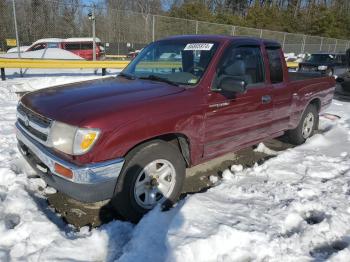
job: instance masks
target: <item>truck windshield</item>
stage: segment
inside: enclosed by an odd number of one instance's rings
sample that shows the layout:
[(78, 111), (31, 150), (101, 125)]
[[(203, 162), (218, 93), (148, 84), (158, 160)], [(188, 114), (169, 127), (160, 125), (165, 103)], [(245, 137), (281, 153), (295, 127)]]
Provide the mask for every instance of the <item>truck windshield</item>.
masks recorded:
[(314, 63), (326, 63), (333, 62), (335, 60), (335, 56), (331, 54), (312, 54), (304, 61)]
[(153, 43), (141, 51), (139, 55), (123, 70), (121, 75), (127, 75), (135, 78), (148, 79), (154, 81), (161, 81), (178, 85), (194, 85), (198, 83), (205, 71), (217, 48), (218, 44), (214, 42), (194, 42), (189, 40), (185, 41), (174, 41), (165, 40)]

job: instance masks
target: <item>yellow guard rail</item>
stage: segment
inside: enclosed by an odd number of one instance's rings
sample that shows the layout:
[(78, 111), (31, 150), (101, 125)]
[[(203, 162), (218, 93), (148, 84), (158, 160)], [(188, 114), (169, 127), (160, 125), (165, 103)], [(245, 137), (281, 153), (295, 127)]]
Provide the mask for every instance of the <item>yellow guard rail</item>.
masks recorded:
[(1, 79), (4, 80), (6, 79), (5, 72), (5, 68), (29, 68), (34, 69), (32, 68), (53, 69), (93, 69), (102, 68), (102, 75), (106, 74), (106, 68), (122, 69), (128, 65), (129, 61), (97, 61), (75, 60), (69, 60), (33, 59), (14, 59), (0, 58)]

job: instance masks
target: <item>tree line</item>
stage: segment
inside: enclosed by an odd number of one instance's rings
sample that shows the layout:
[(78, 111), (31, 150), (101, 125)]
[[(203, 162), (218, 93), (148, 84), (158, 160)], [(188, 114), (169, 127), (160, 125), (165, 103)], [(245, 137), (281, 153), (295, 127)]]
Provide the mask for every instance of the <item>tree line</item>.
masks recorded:
[(170, 16), (228, 24), (264, 29), (294, 33), (298, 33), (336, 38), (350, 39), (350, 0), (191, 0), (176, 0), (172, 2), (170, 10), (168, 12)]
[(131, 10), (146, 14), (150, 13), (181, 18), (226, 24), (264, 29), (294, 33), (299, 33), (326, 37), (346, 39), (350, 38), (350, 0), (106, 0), (105, 3), (110, 8), (122, 10)]

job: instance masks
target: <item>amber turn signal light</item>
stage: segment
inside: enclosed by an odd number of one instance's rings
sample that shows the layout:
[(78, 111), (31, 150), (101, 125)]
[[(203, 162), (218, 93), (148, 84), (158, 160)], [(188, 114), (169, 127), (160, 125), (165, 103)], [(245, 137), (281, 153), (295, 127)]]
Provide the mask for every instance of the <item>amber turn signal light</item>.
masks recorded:
[(72, 170), (69, 169), (57, 163), (55, 163), (54, 168), (55, 168), (55, 172), (67, 178), (71, 179), (73, 178), (73, 174)]

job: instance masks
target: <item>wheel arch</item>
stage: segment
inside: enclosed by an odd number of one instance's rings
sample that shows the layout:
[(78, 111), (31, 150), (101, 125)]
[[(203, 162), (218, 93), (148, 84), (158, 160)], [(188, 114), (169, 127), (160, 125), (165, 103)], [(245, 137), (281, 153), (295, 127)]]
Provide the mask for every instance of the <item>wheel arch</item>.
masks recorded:
[[(321, 110), (321, 99), (319, 98), (313, 98), (308, 104), (307, 106), (312, 105), (314, 105), (316, 108), (318, 112), (318, 114)], [(305, 107), (304, 111), (305, 111), (307, 107)]]
[(138, 150), (138, 149), (146, 144), (151, 142), (155, 140), (161, 140), (169, 143), (175, 146), (179, 149), (179, 151), (183, 157), (186, 164), (186, 168), (191, 166), (191, 158), (190, 141), (188, 137), (184, 134), (180, 133), (166, 133), (168, 134), (164, 134), (157, 136), (141, 141), (129, 149), (125, 154), (125, 156), (129, 155), (130, 153)]
[(295, 113), (294, 117), (291, 117), (291, 123), (289, 127), (289, 129), (293, 129), (297, 127), (297, 126), (301, 120), (307, 108), (311, 105), (315, 106), (318, 113), (320, 113), (321, 109), (321, 100), (319, 97), (315, 97), (307, 101), (306, 100), (301, 108), (300, 106), (301, 110), (299, 111), (295, 111)]

